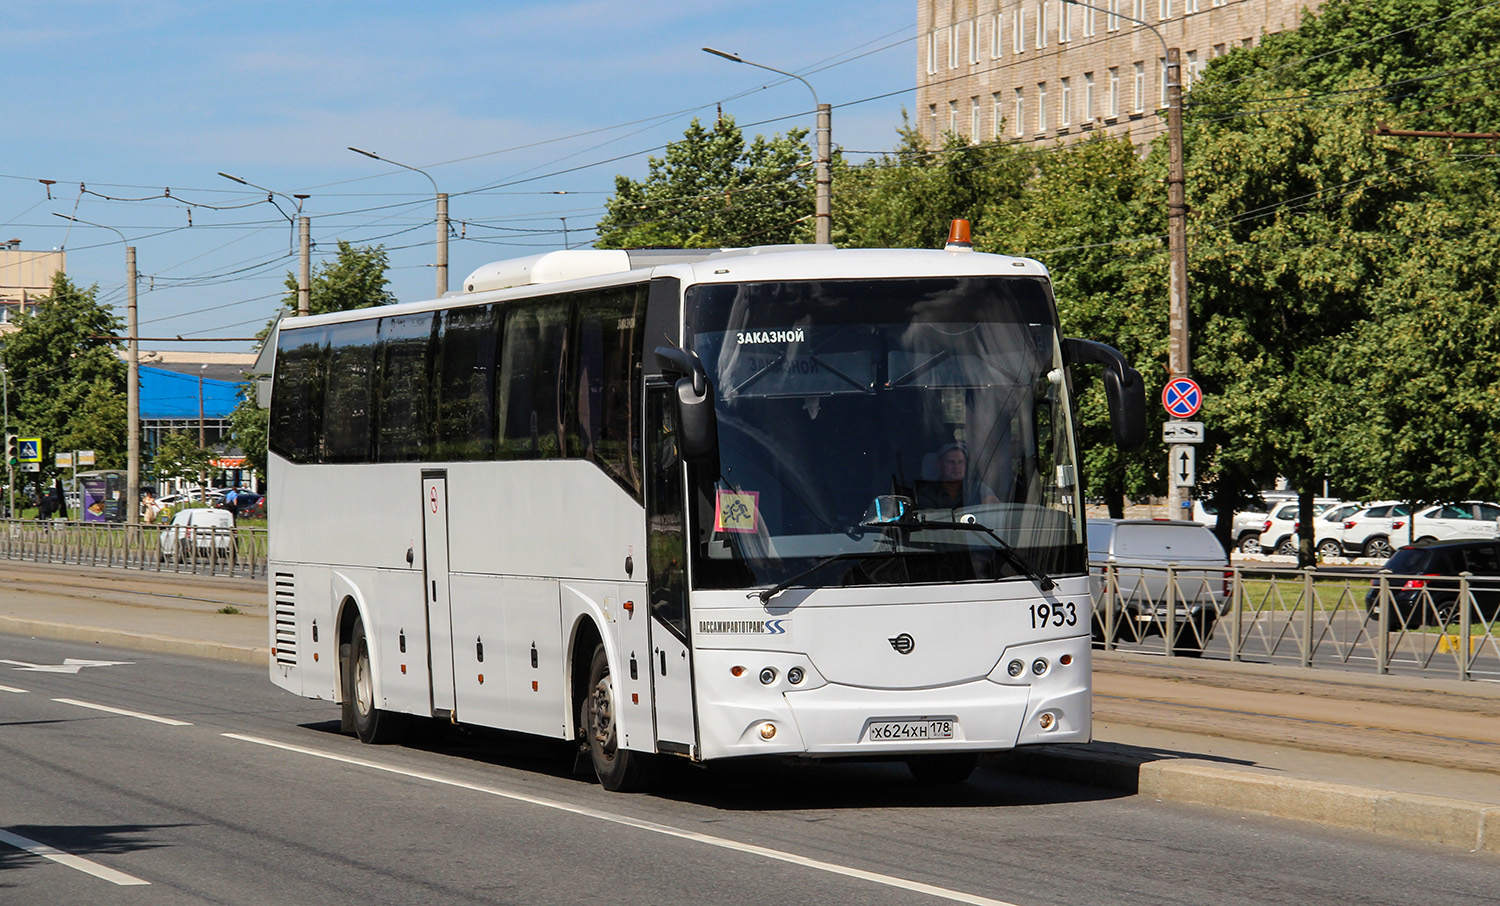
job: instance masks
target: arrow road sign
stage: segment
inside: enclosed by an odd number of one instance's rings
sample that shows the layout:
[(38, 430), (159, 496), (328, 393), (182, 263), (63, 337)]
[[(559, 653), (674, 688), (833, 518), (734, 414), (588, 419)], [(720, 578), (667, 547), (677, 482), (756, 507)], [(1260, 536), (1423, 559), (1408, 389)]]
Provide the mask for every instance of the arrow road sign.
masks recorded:
[(1170, 444), (1190, 444), (1203, 443), (1205, 436), (1205, 431), (1203, 422), (1187, 421), (1171, 421), (1163, 424), (1163, 442)]
[(1171, 447), (1169, 462), (1171, 467), (1171, 479), (1174, 487), (1192, 487), (1195, 483), (1195, 447), (1188, 445), (1177, 445)]

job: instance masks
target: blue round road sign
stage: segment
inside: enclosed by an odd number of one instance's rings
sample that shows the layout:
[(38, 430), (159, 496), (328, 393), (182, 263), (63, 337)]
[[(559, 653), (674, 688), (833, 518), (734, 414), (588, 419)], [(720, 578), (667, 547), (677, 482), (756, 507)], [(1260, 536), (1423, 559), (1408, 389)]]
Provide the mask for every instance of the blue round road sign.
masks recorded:
[(1168, 382), (1162, 393), (1162, 403), (1167, 412), (1174, 417), (1183, 418), (1191, 417), (1199, 411), (1202, 401), (1202, 391), (1194, 380), (1187, 378), (1177, 378)]

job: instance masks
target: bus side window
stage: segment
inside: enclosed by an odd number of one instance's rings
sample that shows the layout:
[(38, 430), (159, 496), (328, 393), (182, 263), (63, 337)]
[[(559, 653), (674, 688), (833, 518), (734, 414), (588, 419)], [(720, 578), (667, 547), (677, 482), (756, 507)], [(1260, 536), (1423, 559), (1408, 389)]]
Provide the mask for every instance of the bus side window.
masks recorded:
[(685, 517), (683, 466), (677, 450), (675, 413), (669, 388), (652, 388), (647, 395), (647, 549), (648, 591), (653, 614), (686, 638), (687, 632), (687, 611)]

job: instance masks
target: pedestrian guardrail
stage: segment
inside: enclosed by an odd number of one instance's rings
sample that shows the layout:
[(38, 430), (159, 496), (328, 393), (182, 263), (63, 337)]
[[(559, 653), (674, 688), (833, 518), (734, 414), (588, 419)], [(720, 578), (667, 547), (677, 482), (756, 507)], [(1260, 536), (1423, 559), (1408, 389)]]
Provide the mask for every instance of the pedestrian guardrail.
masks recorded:
[(252, 578), (267, 576), (267, 531), (260, 528), (118, 524), (56, 520), (8, 520), (0, 520), (0, 558), (37, 562)]
[(1094, 597), (1094, 637), (1096, 647), (1176, 657), (1206, 657), (1314, 668), (1334, 668), (1500, 682), (1500, 581), (1491, 577), (1402, 575), (1371, 569), (1228, 567), (1210, 577), (1201, 566), (1136, 568), (1096, 562), (1091, 567)]

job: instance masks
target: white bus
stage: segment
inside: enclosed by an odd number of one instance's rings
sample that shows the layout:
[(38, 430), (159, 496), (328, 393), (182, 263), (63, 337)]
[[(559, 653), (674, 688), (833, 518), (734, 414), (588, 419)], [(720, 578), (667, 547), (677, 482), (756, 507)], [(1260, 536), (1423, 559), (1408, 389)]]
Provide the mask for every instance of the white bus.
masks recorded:
[(1061, 338), (1047, 271), (1032, 260), (954, 250), (842, 250), (811, 246), (707, 252), (562, 251), (483, 267), (443, 299), (281, 321), (277, 332), (269, 441), (272, 681), (296, 694), (343, 703), (344, 727), (368, 743), (394, 740), (418, 717), (576, 740), (608, 790), (644, 789), (662, 757), (702, 761), (749, 756), (904, 759), (919, 780), (962, 781), (981, 753), (1027, 744), (1090, 740), (1090, 591), (1068, 365), (1103, 363), (1117, 443), (1138, 446), (1145, 434), (1141, 377), (1108, 346)]

